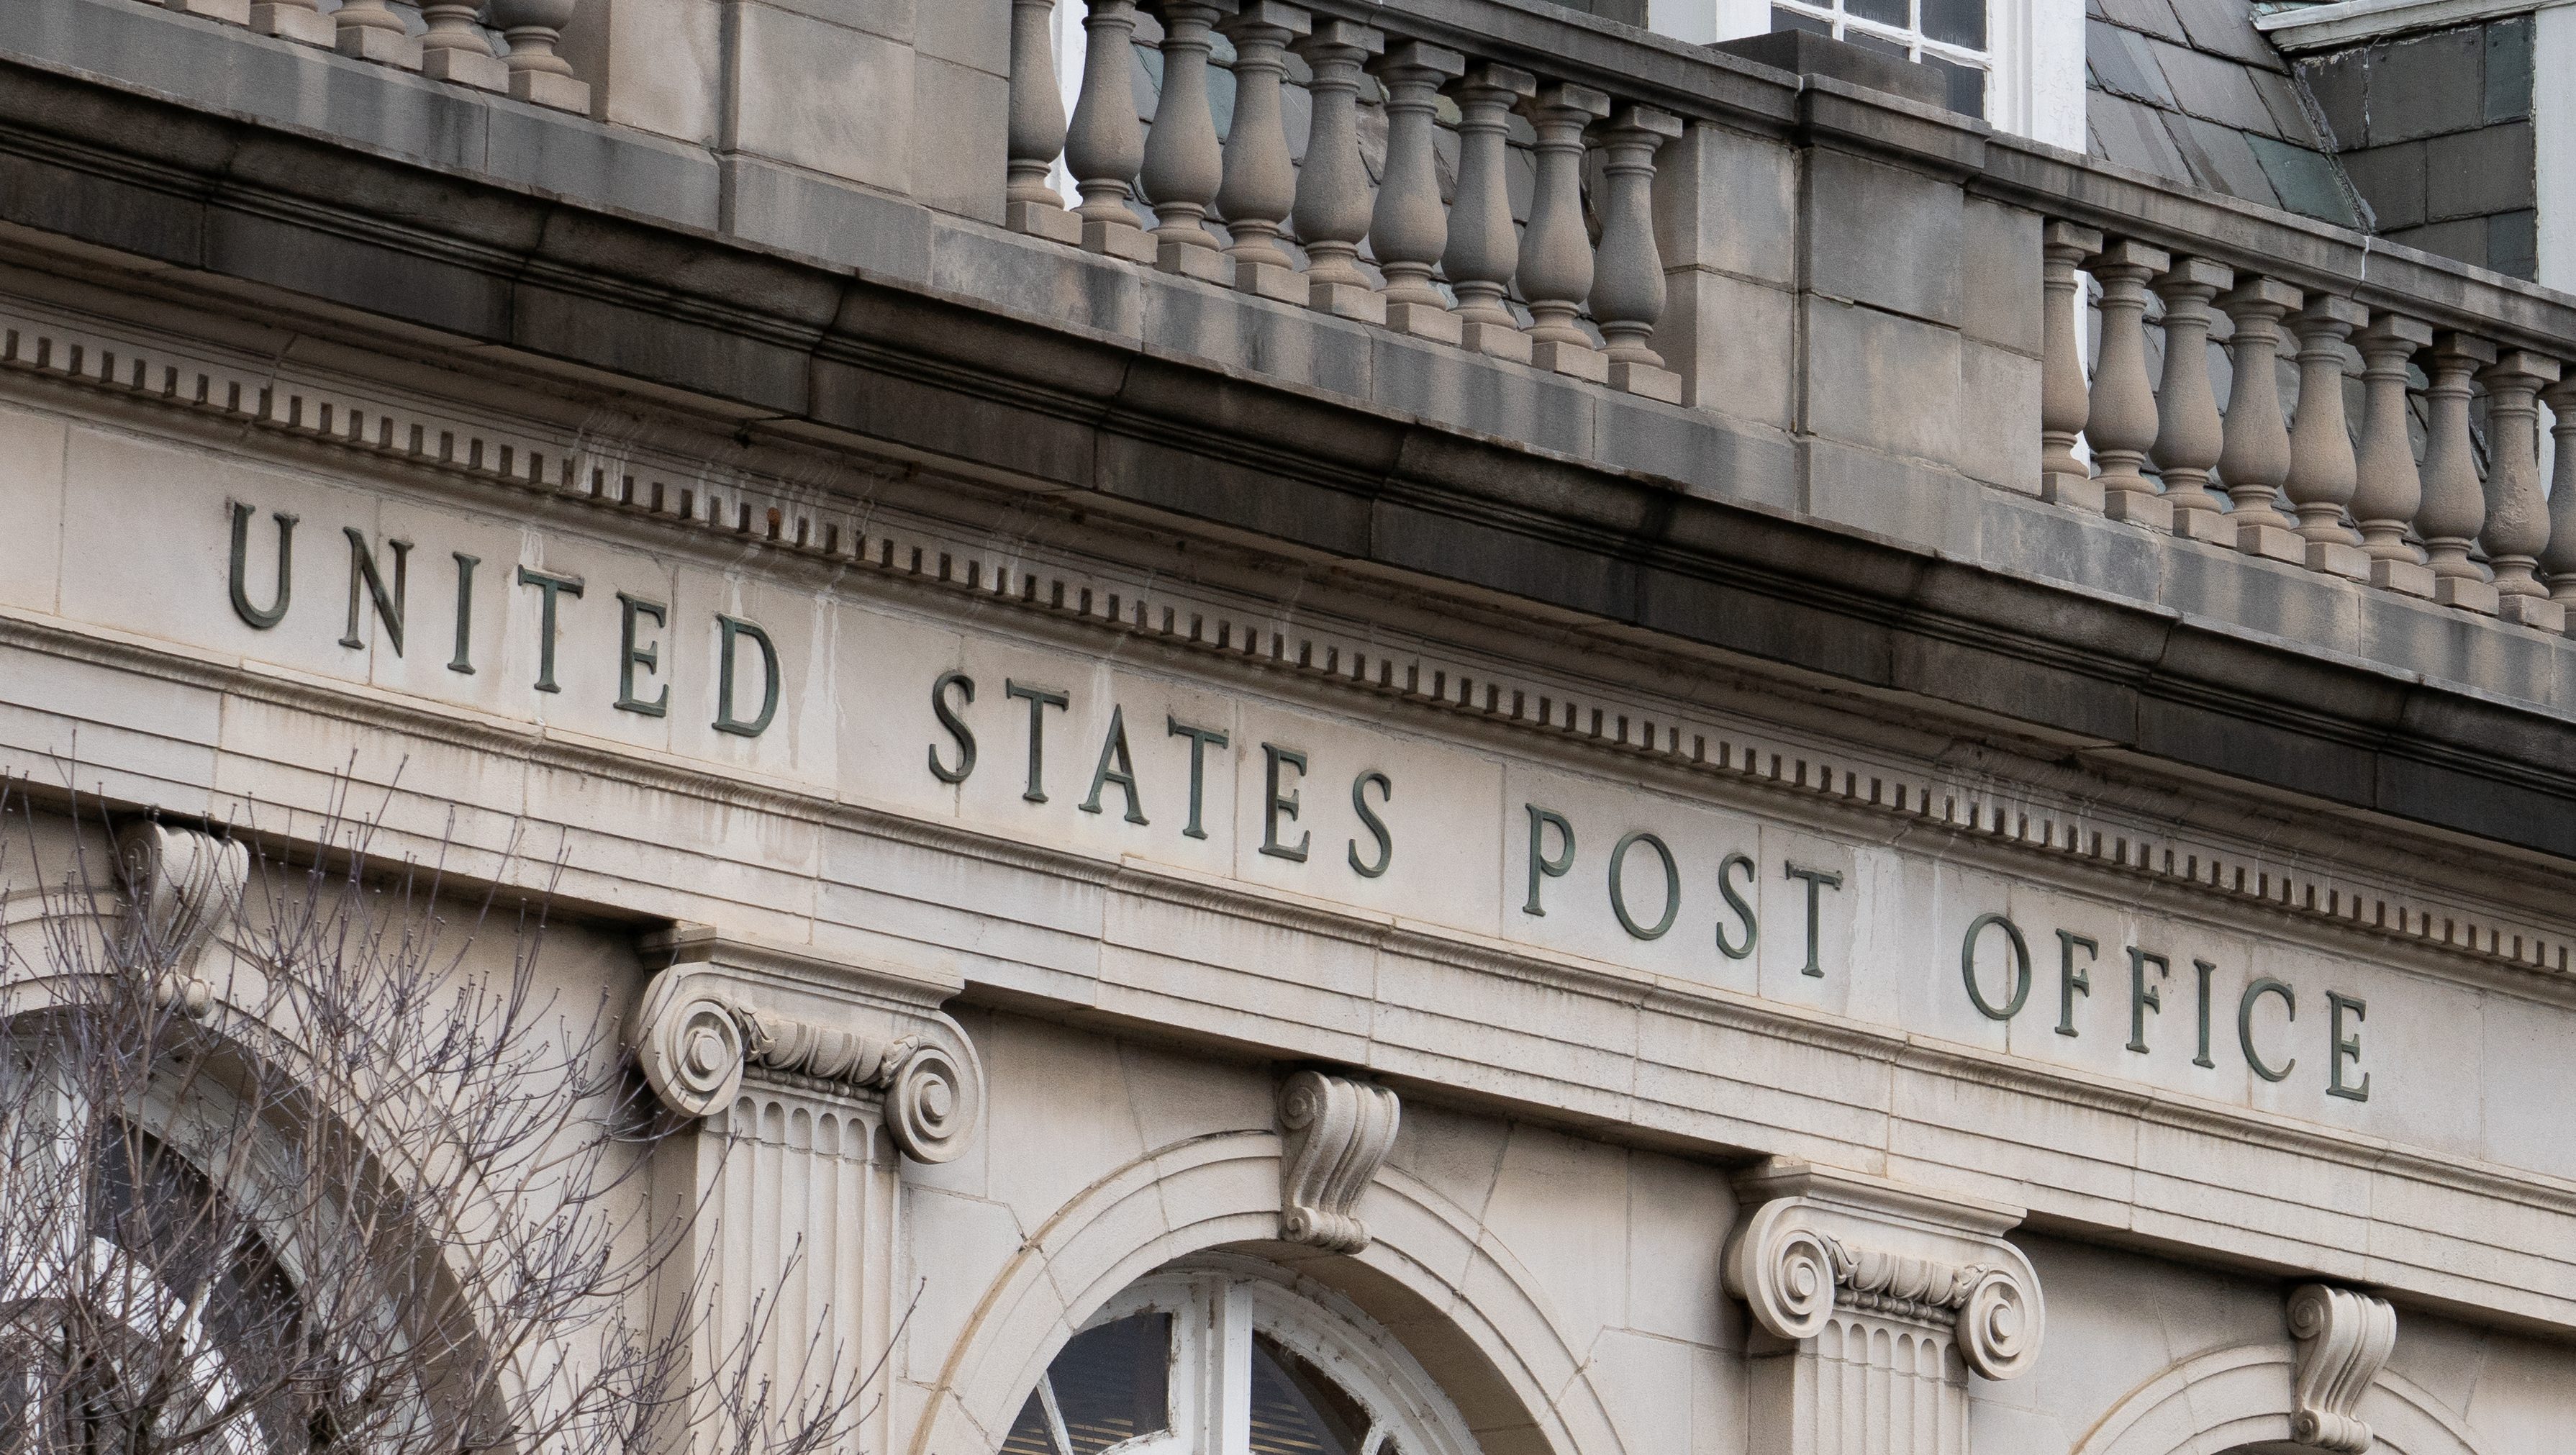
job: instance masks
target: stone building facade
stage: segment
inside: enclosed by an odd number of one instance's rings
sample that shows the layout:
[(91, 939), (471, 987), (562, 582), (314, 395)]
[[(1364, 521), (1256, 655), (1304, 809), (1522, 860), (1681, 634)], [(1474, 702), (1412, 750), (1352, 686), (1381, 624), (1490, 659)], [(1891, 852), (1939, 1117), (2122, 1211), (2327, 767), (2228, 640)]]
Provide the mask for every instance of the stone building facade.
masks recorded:
[(718, 1310), (764, 1301), (875, 1388), (857, 1447), (886, 1454), (2190, 1455), (2298, 1450), (2535, 1455), (2576, 1446), (2576, 998), (2568, 987), (2576, 797), (2576, 449), (2576, 301), (2526, 281), (1960, 114), (1943, 76), (1815, 34), (1715, 48), (1533, 0), (981, 0), (517, 0), (411, 7), (301, 0), (14, 0), (0, 19), (0, 750), (54, 844), (73, 805), (311, 855), (311, 826), (363, 797), (380, 856), (547, 898), (564, 984), (615, 999), (633, 1074), (689, 1128), (650, 1180), (690, 1214), (687, 1269)]

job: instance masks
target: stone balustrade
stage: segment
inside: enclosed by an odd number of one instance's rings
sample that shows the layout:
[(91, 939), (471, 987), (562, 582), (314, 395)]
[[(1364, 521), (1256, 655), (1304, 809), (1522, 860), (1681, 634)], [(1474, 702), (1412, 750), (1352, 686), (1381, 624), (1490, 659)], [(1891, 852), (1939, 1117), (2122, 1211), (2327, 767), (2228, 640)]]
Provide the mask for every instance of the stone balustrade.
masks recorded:
[[(2555, 444), (2576, 443), (2576, 386), (2562, 378), (2564, 359), (2394, 307), (2272, 277), (2260, 259), (2195, 256), (2063, 220), (2045, 227), (2041, 495), (2120, 520), (2556, 634), (2569, 631), (2576, 577), (2576, 455), (2553, 450), (2556, 490), (2543, 492), (2540, 405), (2549, 404)], [(2095, 286), (2096, 346), (2087, 372), (2079, 297), (2087, 274)], [(2228, 390), (2223, 410), (2213, 381), (2213, 337), (2223, 339)], [(2285, 407), (2280, 377), (2295, 378), (2294, 404)]]
[(584, 115), (591, 111), (591, 89), (558, 50), (580, 0), (420, 0), (416, 8), (426, 30), (416, 35), (387, 0), (347, 0), (327, 13), (319, 0), (139, 0), (192, 15), (247, 27), (262, 34), (421, 74), (433, 79)]
[[(1372, 25), (1279, 0), (1069, 0), (1084, 5), (1085, 61), (1069, 121), (1058, 91), (1049, 20), (1059, 0), (1013, 0), (1008, 220), (1013, 229), (1164, 271), (1676, 404), (1683, 382), (1654, 346), (1667, 295), (1651, 205), (1658, 152), (1684, 131), (1684, 119), (1656, 106), (1397, 32), (1400, 12), (1376, 11)], [(1150, 122), (1141, 120), (1129, 55), (1142, 9), (1161, 22), (1162, 83)], [(1305, 63), (1311, 117), (1301, 158), (1294, 161), (1282, 100), (1290, 55)], [(1221, 138), (1209, 103), (1211, 36), (1233, 43), (1234, 104)], [(1361, 156), (1358, 117), (1365, 82), (1387, 120), (1383, 175), (1374, 186)], [(1525, 219), (1511, 207), (1509, 135), (1515, 115), (1529, 127), (1532, 182)], [(1441, 98), (1454, 105), (1457, 163), (1453, 195), (1443, 198), (1435, 152)], [(1059, 156), (1081, 200), (1069, 209), (1044, 180)], [(1596, 176), (1597, 236), (1586, 216), (1586, 171)]]

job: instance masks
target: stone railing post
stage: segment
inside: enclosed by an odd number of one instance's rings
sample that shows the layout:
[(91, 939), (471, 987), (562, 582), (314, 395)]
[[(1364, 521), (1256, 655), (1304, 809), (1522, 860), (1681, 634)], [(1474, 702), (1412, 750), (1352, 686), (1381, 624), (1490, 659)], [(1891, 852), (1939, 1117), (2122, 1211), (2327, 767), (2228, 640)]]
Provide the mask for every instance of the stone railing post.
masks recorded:
[[(1082, 199), (1078, 210), (1081, 243), (1086, 249), (1139, 262), (1155, 262), (1156, 246), (1128, 205), (1144, 156), (1144, 133), (1133, 92), (1131, 47), (1136, 15), (1134, 0), (1089, 0), (1083, 23), (1087, 48), (1077, 100), (1063, 155)], [(1047, 84), (1032, 75), (1031, 84)]]
[(1652, 189), (1658, 151), (1683, 133), (1682, 121), (1671, 113), (1626, 103), (1596, 133), (1604, 154), (1605, 198), (1600, 208), (1602, 228), (1590, 305), (1608, 360), (1608, 382), (1615, 388), (1676, 404), (1681, 403), (1681, 380), (1649, 342), (1668, 302), (1663, 266), (1655, 235)]
[(2299, 291), (2273, 279), (2248, 280), (2219, 300), (2235, 328), (2230, 347), (2232, 384), (2225, 420), (2225, 441), (2219, 464), (2220, 477), (2235, 507), (2231, 517), (2239, 550), (2286, 561), (2304, 561), (2304, 543), (2290, 528), (2290, 519), (2278, 510), (2278, 493), (2291, 464), (2290, 444), (2276, 380), (2282, 319), (2302, 301)]
[(2103, 249), (2100, 232), (2071, 223), (2051, 221), (2043, 231), (2043, 338), (2041, 498), (2097, 511), (2102, 507), (2102, 491), (2074, 451), (2089, 419), (2089, 397), (2079, 319), (2080, 264)]
[(578, 0), (489, 0), (492, 23), (501, 30), (510, 47), (506, 58), (508, 94), (521, 101), (587, 115), (591, 102), (591, 87), (578, 79), (570, 63), (558, 53), (562, 30), (573, 18)]
[(2156, 280), (2153, 288), (2164, 303), (2164, 371), (2157, 398), (2158, 429), (2152, 453), (2163, 479), (2163, 497), (2172, 514), (2171, 529), (2178, 535), (2201, 540), (2222, 541), (2227, 534), (2219, 504), (2207, 487), (2223, 445), (2222, 423), (2210, 378), (2208, 352), (2212, 299), (2233, 285), (2233, 270), (2205, 259), (2185, 258)]
[(1520, 330), (1506, 300), (1516, 267), (1517, 245), (1506, 176), (1508, 117), (1517, 102), (1536, 95), (1536, 80), (1530, 73), (1493, 63), (1473, 66), (1451, 90), (1460, 110), (1458, 178), (1442, 265), (1456, 297), (1463, 345), (1476, 351), (1525, 363), (1532, 359), (1530, 336)]
[(1210, 107), (1207, 74), (1213, 26), (1224, 12), (1206, 0), (1163, 0), (1156, 8), (1164, 28), (1162, 84), (1153, 123), (1145, 138), (1139, 180), (1158, 221), (1152, 234), (1159, 269), (1219, 283), (1231, 273), (1217, 239), (1203, 226), (1222, 180), (1222, 154)]
[(422, 73), (429, 78), (496, 92), (508, 90), (509, 72), (476, 27), (481, 0), (426, 0), (419, 8), (428, 30), (420, 39), (423, 54)]
[(1056, 0), (1012, 0), (1007, 158), (1006, 223), (1012, 230), (1078, 246), (1082, 238), (1082, 221), (1066, 209), (1048, 179), (1054, 161), (1066, 149), (1067, 123), (1056, 75), (1052, 30)]
[(1217, 196), (1218, 208), (1234, 236), (1229, 251), (1236, 288), (1284, 302), (1306, 304), (1307, 290), (1279, 239), (1296, 197), (1296, 177), (1284, 129), (1282, 95), (1288, 43), (1312, 30), (1311, 15), (1304, 9), (1275, 0), (1243, 0), (1241, 7), (1219, 27), (1236, 46), (1236, 97), (1232, 122), (1223, 150), (1223, 182)]
[(2035, 1362), (2045, 1335), (2045, 1311), (2039, 1281), (2027, 1258), (2002, 1236), (2024, 1217), (2020, 1209), (1948, 1197), (1878, 1179), (1776, 1160), (1736, 1178), (1745, 1211), (1723, 1256), (1726, 1289), (1746, 1302), (1753, 1326), (1747, 1349), (1750, 1449), (1815, 1455), (1950, 1455), (1968, 1449), (1969, 1374), (1999, 1381), (2019, 1377)]
[(2365, 405), (2361, 442), (2356, 461), (2357, 487), (2350, 507), (2360, 528), (2372, 584), (2422, 598), (2432, 596), (2434, 577), (2406, 534), (2421, 505), (2422, 487), (2411, 439), (2408, 369), (2413, 356), (2432, 343), (2432, 329), (2419, 321), (2383, 311), (2356, 338), (2364, 361)]
[(330, 17), (335, 25), (335, 47), (340, 54), (414, 71), (422, 67), (422, 45), (410, 36), (402, 19), (382, 0), (350, 0)]
[(2346, 506), (2357, 491), (2357, 468), (2344, 400), (2345, 339), (2368, 318), (2365, 310), (2348, 299), (2320, 294), (2290, 320), (2299, 343), (2300, 403), (2291, 436), (2291, 463), (2283, 487), (2297, 514), (2296, 530), (2305, 543), (2303, 555), (2308, 567), (2353, 579), (2368, 579), (2368, 558), (2358, 550), (2358, 535), (2342, 522)]
[(1391, 45), (1374, 70), (1386, 92), (1387, 156), (1371, 219), (1370, 242), (1384, 277), (1385, 325), (1399, 332), (1453, 344), (1460, 342), (1460, 320), (1431, 279), (1448, 241), (1448, 222), (1439, 186), (1435, 145), (1439, 88), (1465, 73), (1462, 53), (1415, 40)]
[(1601, 383), (1607, 379), (1607, 359), (1577, 321), (1593, 285), (1595, 268), (1591, 239), (1582, 212), (1581, 188), (1587, 129), (1610, 112), (1607, 94), (1573, 83), (1549, 83), (1520, 107), (1535, 129), (1536, 172), (1528, 221), (1520, 239), (1516, 275), (1531, 316), (1532, 363), (1537, 367)]
[(2506, 350), (2478, 377), (2488, 391), (2489, 468), (2485, 483), (2486, 517), (2481, 538), (2487, 553), (2501, 617), (2555, 633), (2565, 629), (2565, 612), (2535, 575), (2537, 560), (2549, 543), (2551, 522), (2538, 473), (2537, 390), (2561, 379), (2558, 361), (2524, 350)]
[(1311, 69), (1311, 124), (1305, 153), (1298, 173), (1293, 217), (1299, 238), (1308, 252), (1307, 301), (1314, 308), (1347, 318), (1382, 324), (1386, 304), (1356, 262), (1359, 245), (1368, 236), (1372, 214), (1369, 178), (1359, 150), (1357, 94), (1366, 61), (1384, 50), (1385, 35), (1370, 27), (1342, 19), (1324, 19), (1295, 48)]
[(2499, 594), (2469, 554), (2484, 527), (2486, 503), (2472, 450), (2468, 406), (2473, 372), (2498, 360), (2494, 344), (2450, 331), (2439, 335), (2427, 360), (2428, 438), (2421, 474), (2423, 496), (2416, 522), (2435, 579), (2435, 601), (2490, 615), (2498, 610)]
[(2132, 241), (2118, 241), (2091, 260), (2089, 269), (2101, 284), (2099, 355), (2092, 384), (2087, 431), (2097, 466), (2097, 482), (2104, 494), (2104, 511), (2110, 517), (2162, 529), (2170, 526), (2170, 509), (2140, 469), (2158, 434), (2156, 401), (2146, 366), (2144, 315), (2147, 281), (2168, 270), (2172, 259), (2165, 251)]
[(2544, 390), (2541, 397), (2552, 413), (2551, 431), (2554, 447), (2550, 509), (2550, 539), (2539, 560), (2540, 570), (2549, 587), (2551, 598), (2564, 606), (2576, 603), (2576, 378), (2565, 377)]

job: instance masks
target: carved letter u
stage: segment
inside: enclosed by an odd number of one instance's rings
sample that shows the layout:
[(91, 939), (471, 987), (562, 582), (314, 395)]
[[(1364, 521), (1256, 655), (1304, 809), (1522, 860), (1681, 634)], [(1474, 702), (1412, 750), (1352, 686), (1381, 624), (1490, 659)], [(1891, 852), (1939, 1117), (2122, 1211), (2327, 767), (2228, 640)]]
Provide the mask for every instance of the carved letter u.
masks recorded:
[(273, 601), (266, 609), (255, 607), (248, 596), (246, 579), (250, 524), (256, 511), (249, 503), (233, 502), (229, 576), (232, 607), (240, 619), (255, 629), (265, 630), (277, 626), (288, 610), (291, 592), (291, 538), (298, 516), (281, 512), (273, 514), (278, 532), (276, 583)]

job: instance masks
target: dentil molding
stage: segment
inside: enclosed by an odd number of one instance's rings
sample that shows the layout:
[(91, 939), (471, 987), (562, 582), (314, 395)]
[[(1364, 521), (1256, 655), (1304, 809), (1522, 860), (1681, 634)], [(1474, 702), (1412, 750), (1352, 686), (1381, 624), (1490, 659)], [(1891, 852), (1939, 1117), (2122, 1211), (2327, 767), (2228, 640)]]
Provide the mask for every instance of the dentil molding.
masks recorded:
[(140, 818), (121, 829), (116, 837), (117, 867), (129, 897), (131, 950), (135, 965), (154, 974), (153, 994), (158, 1005), (203, 1019), (212, 1006), (213, 986), (195, 971), (206, 946), (237, 915), (246, 887), (249, 857), (245, 844), (197, 830)]
[(856, 964), (693, 924), (647, 936), (640, 947), (654, 973), (625, 1034), (645, 1080), (670, 1111), (693, 1119), (729, 1109), (749, 1073), (830, 1093), (881, 1098), (886, 1128), (903, 1152), (922, 1162), (944, 1162), (957, 1156), (978, 1125), (985, 1089), (981, 1064), (964, 1030), (938, 1007), (962, 988), (962, 981)]
[(2026, 1257), (2001, 1236), (2024, 1216), (2019, 1209), (1929, 1192), (1798, 1162), (1775, 1160), (1736, 1180), (1748, 1213), (1739, 1223), (1723, 1260), (1726, 1285), (1767, 1333), (1794, 1344), (1816, 1339), (1837, 1319), (1879, 1320), (1950, 1336), (1969, 1369), (1989, 1380), (2008, 1380), (2026, 1372), (2036, 1358), (2044, 1335), (2045, 1308), (2038, 1280)]
[(2374, 1446), (2374, 1430), (2354, 1412), (2391, 1355), (2397, 1330), (2394, 1309), (2385, 1299), (2353, 1290), (2312, 1283), (2294, 1288), (2285, 1307), (2289, 1329), (2298, 1342), (2291, 1435), (2297, 1443), (2351, 1455), (2366, 1455)]
[(1366, 1247), (1371, 1236), (1354, 1208), (1387, 1156), (1400, 1126), (1400, 1103), (1395, 1093), (1386, 1087), (1305, 1069), (1288, 1076), (1277, 1099), (1279, 1125), (1286, 1146), (1281, 1165), (1281, 1237), (1337, 1252), (1356, 1252)]

